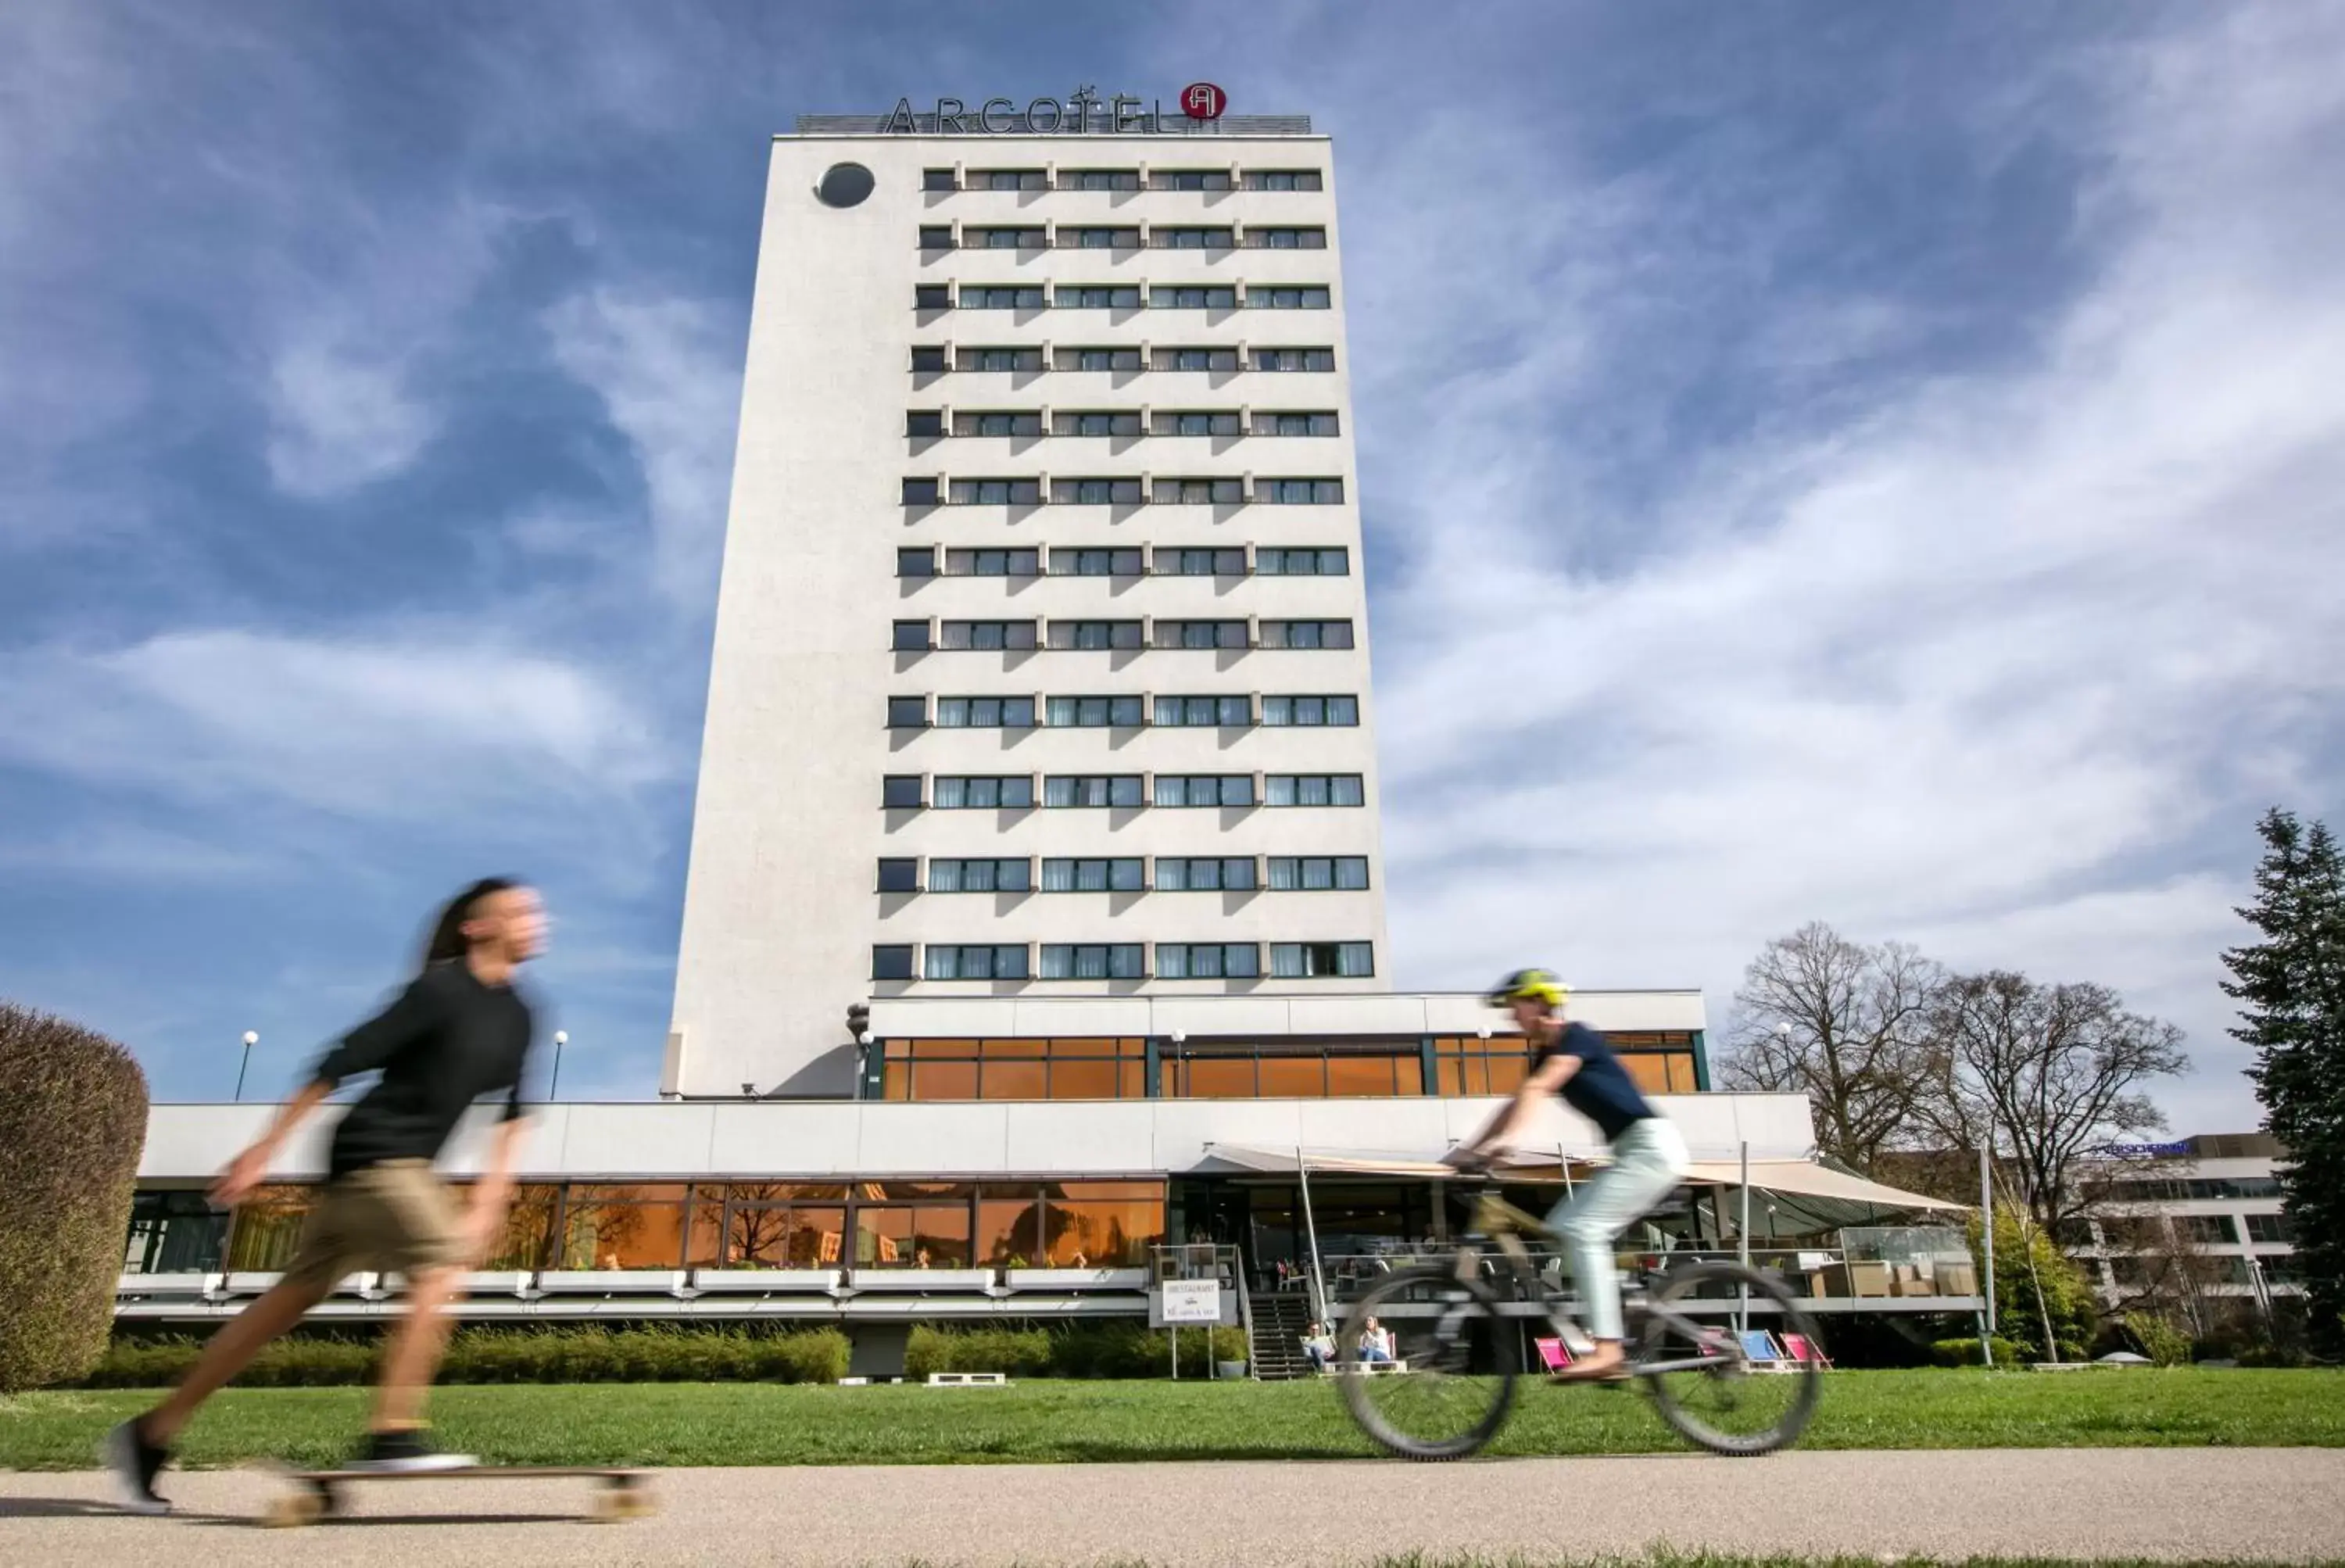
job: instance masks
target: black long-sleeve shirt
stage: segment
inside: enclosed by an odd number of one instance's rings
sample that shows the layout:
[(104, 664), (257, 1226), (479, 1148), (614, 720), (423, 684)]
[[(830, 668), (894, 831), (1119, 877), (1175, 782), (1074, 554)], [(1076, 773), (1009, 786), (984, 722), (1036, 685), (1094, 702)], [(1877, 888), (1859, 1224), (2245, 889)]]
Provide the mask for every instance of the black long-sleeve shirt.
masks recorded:
[(355, 1028), (321, 1058), (311, 1077), (330, 1086), (360, 1074), (378, 1070), (382, 1076), (348, 1111), (332, 1137), (329, 1173), (335, 1176), (398, 1159), (435, 1160), (471, 1103), (496, 1090), (507, 1091), (503, 1117), (509, 1121), (523, 1114), (522, 1085), (534, 1033), (532, 1009), (513, 987), (483, 985), (462, 962), (431, 965), (381, 1013)]

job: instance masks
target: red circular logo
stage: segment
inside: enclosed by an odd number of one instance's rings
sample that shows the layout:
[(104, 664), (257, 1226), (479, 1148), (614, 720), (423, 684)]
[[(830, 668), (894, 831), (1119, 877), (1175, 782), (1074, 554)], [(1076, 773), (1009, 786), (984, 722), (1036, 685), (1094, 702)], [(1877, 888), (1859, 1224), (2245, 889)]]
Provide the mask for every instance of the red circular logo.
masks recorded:
[(1226, 106), (1226, 94), (1217, 85), (1199, 81), (1182, 89), (1181, 101), (1184, 112), (1191, 119), (1206, 120), (1219, 118)]

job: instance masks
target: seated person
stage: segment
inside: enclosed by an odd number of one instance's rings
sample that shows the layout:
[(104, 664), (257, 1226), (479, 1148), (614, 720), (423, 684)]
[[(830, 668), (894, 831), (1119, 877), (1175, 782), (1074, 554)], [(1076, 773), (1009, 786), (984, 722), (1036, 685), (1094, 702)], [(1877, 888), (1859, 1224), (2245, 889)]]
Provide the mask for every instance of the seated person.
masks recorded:
[(1391, 1363), (1395, 1360), (1394, 1343), (1389, 1331), (1382, 1328), (1376, 1318), (1367, 1318), (1361, 1338), (1358, 1359), (1363, 1364)]
[(1309, 1329), (1302, 1342), (1304, 1351), (1315, 1371), (1325, 1372), (1335, 1359), (1335, 1349), (1333, 1338), (1326, 1331), (1323, 1323), (1315, 1320), (1309, 1325)]

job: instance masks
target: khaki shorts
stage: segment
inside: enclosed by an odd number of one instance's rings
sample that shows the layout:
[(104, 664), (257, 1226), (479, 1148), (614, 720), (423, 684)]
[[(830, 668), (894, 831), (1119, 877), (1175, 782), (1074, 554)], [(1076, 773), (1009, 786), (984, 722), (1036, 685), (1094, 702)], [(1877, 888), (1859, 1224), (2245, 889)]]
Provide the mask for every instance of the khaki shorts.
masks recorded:
[(357, 1170), (330, 1182), (306, 1220), (297, 1252), (284, 1279), (315, 1284), (329, 1289), (353, 1272), (397, 1272), (410, 1276), (463, 1263), (461, 1203), (424, 1160), (399, 1160)]

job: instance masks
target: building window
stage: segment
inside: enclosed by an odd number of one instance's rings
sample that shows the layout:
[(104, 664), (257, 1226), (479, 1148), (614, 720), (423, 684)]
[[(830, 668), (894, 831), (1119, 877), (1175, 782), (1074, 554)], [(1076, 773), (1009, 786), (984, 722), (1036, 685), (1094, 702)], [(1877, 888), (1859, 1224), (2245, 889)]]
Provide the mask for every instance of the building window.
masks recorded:
[(2237, 1246), (2238, 1239), (2228, 1215), (2186, 1215), (2172, 1217), (2177, 1237), (2188, 1243), (2200, 1246)]
[(974, 249), (1026, 250), (1047, 249), (1048, 239), (1044, 229), (1006, 226), (963, 228), (963, 247)]
[[(1061, 170), (1058, 178), (1058, 188), (1062, 191), (1136, 191), (1142, 188), (1138, 170), (1123, 169)], [(1068, 231), (1062, 228), (1060, 232), (1062, 236)]]
[[(1421, 1048), (1413, 1042), (1399, 1047), (1313, 1046), (1282, 1042), (1273, 1046), (1215, 1044), (1183, 1049), (1162, 1061), (1162, 1092), (1168, 1098), (1290, 1098), (1418, 1096), (1424, 1093)], [(1350, 1201), (1372, 1205), (1376, 1212), (1397, 1218), (1402, 1211), (1401, 1190), (1356, 1192)]]
[(1156, 861), (1155, 891), (1162, 892), (1184, 891), (1254, 891), (1257, 884), (1255, 862), (1252, 857), (1223, 857), (1184, 858), (1159, 857)]
[(949, 225), (922, 226), (919, 231), (919, 246), (923, 250), (941, 250), (956, 249), (953, 228)]
[(1148, 245), (1154, 249), (1204, 250), (1229, 249), (1234, 248), (1236, 241), (1234, 230), (1227, 226), (1189, 227), (1152, 226), (1148, 234)]
[(1323, 286), (1250, 286), (1247, 291), (1246, 304), (1252, 309), (1322, 310), (1331, 308), (1330, 290)]
[(1033, 808), (1033, 782), (1030, 776), (939, 776), (932, 779), (932, 806), (938, 809), (1028, 809)]
[(1324, 249), (1326, 246), (1326, 230), (1321, 227), (1250, 227), (1245, 231), (1244, 246), (1251, 249)]
[(1047, 172), (1041, 169), (969, 170), (964, 188), (974, 190), (1011, 191), (1041, 191), (1050, 188)]
[(1335, 368), (1333, 348), (1258, 348), (1254, 351), (1254, 369), (1259, 372), (1331, 372)]
[(1152, 564), (1156, 575), (1194, 576), (1243, 576), (1246, 575), (1245, 553), (1241, 548), (1171, 548), (1160, 546), (1152, 552)]
[(1135, 576), (1142, 574), (1142, 552), (1138, 547), (1118, 548), (1052, 549), (1050, 558), (1051, 575)]
[(1348, 649), (1354, 646), (1352, 626), (1348, 620), (1331, 621), (1264, 621), (1260, 624), (1260, 647), (1266, 648), (1306, 649)]
[(1045, 307), (1045, 291), (1040, 287), (997, 286), (974, 286), (963, 285), (958, 303), (962, 310), (1040, 310)]
[(922, 780), (919, 775), (888, 776), (883, 779), (883, 808), (893, 809), (918, 809), (923, 806)]
[(878, 864), (877, 891), (882, 893), (919, 891), (918, 861), (910, 858), (881, 858)]
[(1179, 479), (1159, 478), (1154, 483), (1152, 500), (1156, 504), (1205, 504), (1235, 505), (1244, 504), (1243, 480), (1235, 478), (1217, 479)]
[(1035, 704), (1031, 697), (941, 697), (937, 699), (936, 727), (943, 729), (958, 728), (1021, 729), (1034, 727)]
[(1244, 188), (1251, 190), (1275, 191), (1319, 191), (1324, 188), (1322, 173), (1317, 170), (1274, 170), (1256, 169), (1244, 171)]
[(1249, 728), (1253, 722), (1251, 697), (1241, 695), (1199, 696), (1164, 696), (1154, 697), (1154, 724), (1167, 728)]
[(2293, 1245), (2297, 1239), (2293, 1227), (2286, 1214), (2249, 1214), (2242, 1217), (2245, 1222), (2248, 1240), (2252, 1243)]
[(209, 1273), (219, 1271), (231, 1217), (215, 1213), (201, 1191), (140, 1191), (134, 1196), (122, 1273), (135, 1274)]
[(1368, 863), (1365, 857), (1272, 857), (1268, 861), (1269, 888), (1274, 891), (1362, 891), (1368, 888)]
[(939, 482), (933, 478), (906, 478), (901, 483), (901, 504), (910, 507), (937, 505), (939, 502)]
[(916, 311), (939, 311), (953, 308), (950, 286), (943, 284), (916, 284)]
[(1076, 227), (1060, 226), (1057, 230), (1057, 245), (1062, 249), (1138, 249), (1142, 243), (1139, 228), (1127, 226), (1096, 226)]
[(959, 437), (990, 437), (1001, 438), (1039, 437), (1042, 433), (1040, 412), (996, 411), (956, 412), (953, 423), (954, 434)]
[(1256, 549), (1256, 573), (1266, 575), (1348, 575), (1348, 550), (1342, 547), (1327, 548), (1265, 547)]
[(1036, 625), (1031, 621), (945, 621), (940, 624), (938, 647), (944, 650), (994, 651), (1028, 651), (1037, 647)]
[(1153, 419), (1152, 433), (1159, 436), (1204, 437), (1221, 436), (1233, 437), (1242, 433), (1238, 413), (1234, 411), (1217, 412), (1197, 411), (1156, 412)]
[(909, 410), (907, 416), (907, 437), (913, 439), (941, 437), (944, 433), (943, 418), (940, 410)]
[(1272, 974), (1278, 978), (1362, 978), (1373, 975), (1372, 944), (1365, 942), (1291, 942), (1272, 944)]
[(1254, 498), (1258, 504), (1339, 504), (1344, 499), (1343, 482), (1339, 479), (1313, 479), (1288, 478), (1256, 480)]
[(930, 943), (925, 948), (923, 978), (933, 981), (1024, 980), (1028, 978), (1028, 950), (1021, 944), (957, 945)]
[(1094, 347), (1091, 348), (1062, 348), (1056, 351), (1056, 367), (1062, 372), (1136, 372), (1142, 369), (1142, 351), (1137, 348)]
[(1260, 436), (1295, 437), (1333, 437), (1339, 433), (1338, 415), (1332, 412), (1257, 412), (1253, 418), (1252, 433)]
[(1469, 1036), (1436, 1038), (1434, 1043), (1436, 1054), (1436, 1093), (1446, 1097), (1478, 1097), (1512, 1095), (1529, 1074), (1529, 1046), (1519, 1034), (1501, 1034), (1487, 1038)]
[(1359, 722), (1358, 697), (1352, 696), (1264, 696), (1262, 699), (1262, 723), (1267, 727), (1356, 727)]
[(1238, 368), (1237, 351), (1233, 348), (1186, 347), (1154, 350), (1152, 368), (1160, 372), (1235, 372)]
[(899, 620), (893, 623), (891, 648), (894, 652), (928, 651), (930, 647), (929, 623), (925, 620)]
[(892, 728), (922, 728), (927, 727), (927, 697), (920, 696), (891, 697), (888, 699), (888, 726)]
[(951, 504), (1034, 505), (1041, 504), (1041, 487), (1039, 479), (956, 479), (951, 482), (949, 494)]
[(1254, 781), (1252, 774), (1210, 775), (1176, 775), (1161, 773), (1154, 776), (1154, 806), (1161, 808), (1203, 808), (1224, 807), (1251, 809), (1254, 804)]
[(1142, 698), (1138, 696), (1066, 696), (1047, 697), (1045, 707), (1047, 725), (1053, 728), (1139, 728), (1142, 723)]
[(913, 346), (911, 369), (915, 374), (944, 372), (948, 368), (946, 348), (940, 345)]
[(1136, 436), (1142, 433), (1140, 414), (1135, 412), (1065, 412), (1053, 413), (1054, 433), (1060, 436), (1100, 438), (1104, 437)]
[(1042, 352), (1039, 347), (974, 347), (958, 349), (956, 362), (959, 370), (965, 372), (1017, 373), (1039, 372), (1043, 369)]
[(1225, 192), (1233, 188), (1231, 174), (1225, 169), (1209, 170), (1151, 170), (1149, 188), (1158, 191), (1186, 191)]
[(1053, 775), (1046, 778), (1043, 802), (1048, 809), (1138, 809), (1144, 804), (1142, 775), (1089, 776)]
[(1061, 285), (1055, 290), (1054, 303), (1058, 309), (1109, 310), (1139, 309), (1142, 303), (1141, 289), (1135, 285)]
[(1208, 310), (1233, 310), (1236, 308), (1236, 293), (1233, 286), (1156, 286), (1150, 290), (1149, 303), (1152, 309)]
[(1248, 646), (1247, 623), (1243, 620), (1176, 620), (1160, 619), (1154, 622), (1154, 646), (1160, 649), (1211, 650), (1245, 649)]
[(1033, 576), (1039, 575), (1040, 552), (1032, 548), (970, 549), (955, 548), (945, 551), (945, 575), (951, 576)]
[(1054, 479), (1051, 484), (1051, 500), (1054, 504), (1139, 504), (1142, 500), (1142, 482), (1137, 477), (1126, 478), (1085, 478)]
[(1138, 858), (1110, 859), (1046, 859), (1042, 863), (1041, 891), (1048, 892), (1144, 891), (1143, 860)]
[(1100, 651), (1139, 648), (1142, 646), (1142, 624), (1138, 620), (1073, 620), (1053, 619), (1049, 623), (1049, 647), (1058, 651)]
[(936, 562), (933, 549), (927, 547), (914, 548), (899, 548), (897, 552), (897, 575), (900, 578), (927, 578), (936, 575)]
[(950, 192), (959, 189), (954, 170), (950, 168), (932, 168), (924, 169), (922, 189), (927, 192)]
[[(1139, 1098), (1145, 1096), (1144, 1038), (915, 1039), (886, 1042), (883, 1073), (885, 1096), (898, 1101), (1094, 1099)], [(1145, 1245), (1161, 1238), (1162, 1225), (1161, 1184), (1052, 1183), (1040, 1186), (985, 1184), (978, 1187), (978, 1257), (997, 1267), (1024, 1268), (1081, 1262), (1095, 1266), (1145, 1261)], [(1061, 1202), (1100, 1192), (1117, 1196), (1128, 1191), (1155, 1198), (1153, 1218), (1111, 1221), (1104, 1235), (1078, 1217), (1092, 1205)], [(897, 1184), (858, 1184), (858, 1194), (887, 1190)], [(900, 1184), (929, 1194), (944, 1184)], [(1042, 1217), (1046, 1198), (1051, 1211), (1047, 1224)]]
[(1257, 943), (1161, 943), (1156, 945), (1156, 977), (1161, 980), (1252, 979), (1260, 977), (1260, 954)]
[(1041, 952), (1040, 978), (1046, 980), (1144, 979), (1144, 949), (1140, 943), (1112, 944), (1044, 944)]
[(1274, 807), (1358, 807), (1364, 804), (1363, 775), (1285, 775), (1273, 774), (1265, 779), (1265, 804)]
[(930, 859), (927, 889), (931, 893), (966, 892), (969, 893), (1023, 892), (1030, 891), (1030, 865), (1025, 858), (992, 859)]
[(910, 981), (913, 976), (913, 948), (909, 944), (881, 944), (873, 946), (871, 977), (878, 981)]

